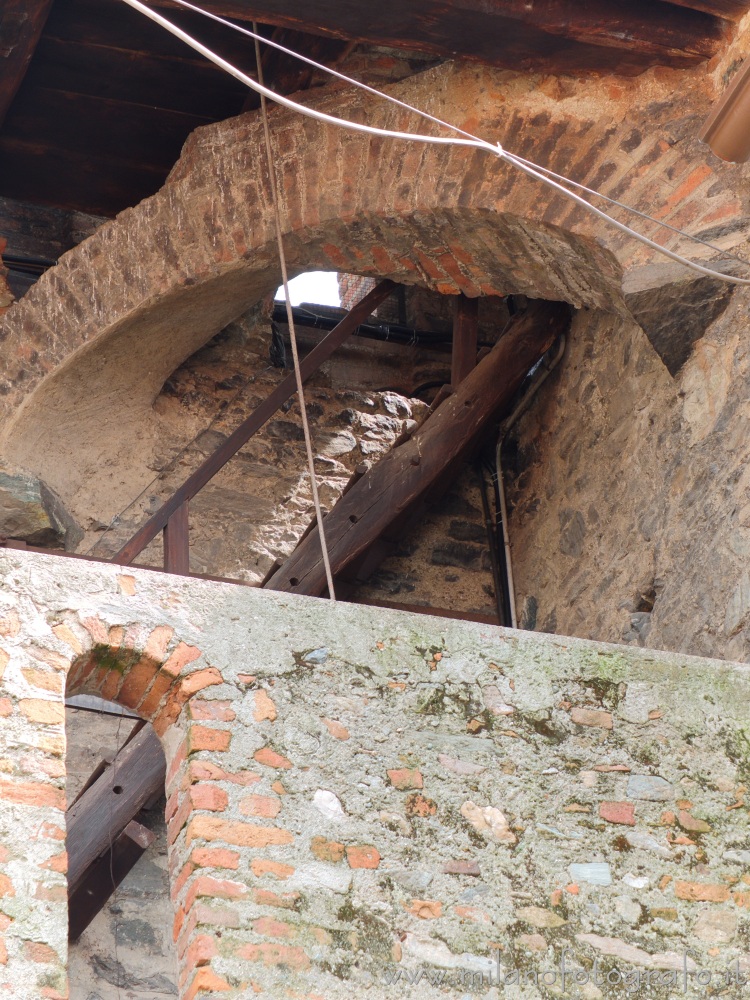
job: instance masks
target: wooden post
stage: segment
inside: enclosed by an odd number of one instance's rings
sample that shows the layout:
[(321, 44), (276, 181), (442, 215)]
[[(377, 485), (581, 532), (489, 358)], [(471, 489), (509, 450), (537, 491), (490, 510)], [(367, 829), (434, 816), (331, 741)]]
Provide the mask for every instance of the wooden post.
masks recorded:
[[(333, 575), (338, 576), (398, 524), (404, 522), (428, 496), (432, 496), (452, 475), (491, 424), (503, 414), (529, 370), (570, 325), (570, 307), (564, 303), (536, 301), (522, 314), (515, 316), (507, 331), (494, 348), (404, 444), (388, 453), (350, 489), (327, 515), (324, 522)], [(317, 529), (312, 531), (265, 584), (266, 588), (320, 597), (327, 585)]]
[(184, 575), (189, 574), (189, 504), (186, 500), (172, 515), (163, 530), (164, 560), (164, 567), (166, 571)]
[(475, 368), (477, 361), (478, 323), (478, 298), (469, 298), (461, 292), (454, 301), (453, 338), (452, 346), (451, 383), (454, 389), (458, 387), (467, 375)]

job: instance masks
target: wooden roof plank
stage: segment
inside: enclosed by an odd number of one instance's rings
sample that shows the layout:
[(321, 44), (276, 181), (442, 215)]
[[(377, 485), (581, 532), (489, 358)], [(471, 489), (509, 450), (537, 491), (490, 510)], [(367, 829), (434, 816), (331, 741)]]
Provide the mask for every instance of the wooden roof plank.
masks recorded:
[[(639, 58), (659, 62), (684, 63), (712, 57), (723, 39), (725, 22), (705, 12), (650, 0), (630, 0), (626, 5), (616, 0), (588, 0), (583, 4), (561, 0), (459, 0), (448, 5), (440, 0), (380, 0), (377, 18), (373, 18), (371, 5), (363, 0), (310, 0), (301, 7), (284, 0), (204, 0), (204, 6), (210, 12), (246, 21), (254, 19), (279, 26), (370, 43), (409, 47), (447, 56), (455, 55), (499, 65), (521, 65), (555, 54), (570, 44), (623, 51), (631, 60)], [(174, 0), (156, 0), (156, 7), (175, 8)]]
[(699, 11), (732, 21), (739, 21), (750, 9), (750, 0), (659, 0), (661, 2), (694, 10)]
[(4, 0), (0, 17), (0, 126), (1, 126), (25, 76), (50, 11), (53, 0)]

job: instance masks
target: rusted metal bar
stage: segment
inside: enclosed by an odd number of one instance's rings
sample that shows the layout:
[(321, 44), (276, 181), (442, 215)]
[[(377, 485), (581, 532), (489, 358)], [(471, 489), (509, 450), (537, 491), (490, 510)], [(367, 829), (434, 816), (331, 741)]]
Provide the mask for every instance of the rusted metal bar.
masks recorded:
[(169, 572), (185, 575), (189, 573), (189, 530), (188, 501), (185, 501), (170, 518), (163, 530), (164, 560), (164, 568)]
[[(109, 561), (123, 565), (129, 565), (166, 525), (178, 508), (191, 499), (203, 488), (296, 391), (296, 380), (293, 373), (284, 379), (215, 452), (206, 459), (160, 508)], [(387, 278), (370, 291), (300, 364), (303, 380), (309, 378), (357, 328), (397, 286)]]

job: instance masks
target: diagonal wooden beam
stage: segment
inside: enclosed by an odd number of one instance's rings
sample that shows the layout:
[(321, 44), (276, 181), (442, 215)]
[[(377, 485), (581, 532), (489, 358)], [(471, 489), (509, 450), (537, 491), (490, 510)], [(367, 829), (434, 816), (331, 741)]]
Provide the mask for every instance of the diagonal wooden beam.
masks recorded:
[(145, 726), (117, 755), (112, 764), (66, 812), (68, 864), (68, 892), (70, 898), (79, 889), (89, 869), (113, 844), (130, 822), (164, 785), (166, 764), (160, 741), (150, 726)]
[[(296, 391), (296, 379), (293, 373), (286, 377), (237, 429), (198, 467), (185, 482), (112, 558), (112, 562), (124, 565), (130, 564), (168, 523), (173, 514), (200, 491)], [(310, 377), (356, 329), (396, 287), (395, 283), (387, 279), (382, 281), (363, 298), (331, 332), (300, 363), (303, 381)]]
[[(404, 444), (392, 450), (358, 481), (325, 518), (326, 538), (334, 576), (338, 576), (398, 523), (407, 519), (426, 496), (452, 475), (491, 423), (506, 409), (527, 373), (571, 322), (568, 304), (537, 301), (512, 321), (506, 333), (482, 361)], [(320, 597), (327, 587), (317, 528), (304, 539), (281, 568), (265, 583), (266, 588)]]
[(102, 908), (115, 890), (154, 841), (156, 835), (133, 819), (105, 853), (87, 869), (76, 890), (69, 896), (68, 905), (69, 924), (68, 937), (70, 942), (76, 941)]
[(52, 6), (52, 0), (3, 0), (0, 10), (0, 128), (24, 78)]

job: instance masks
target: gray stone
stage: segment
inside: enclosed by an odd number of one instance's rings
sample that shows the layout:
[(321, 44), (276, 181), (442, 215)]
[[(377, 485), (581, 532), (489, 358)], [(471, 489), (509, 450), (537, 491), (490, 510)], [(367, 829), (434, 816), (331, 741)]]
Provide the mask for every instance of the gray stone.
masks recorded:
[(619, 916), (626, 922), (630, 924), (636, 924), (642, 918), (642, 908), (639, 903), (628, 896), (620, 896), (615, 901), (615, 909)]
[(651, 801), (671, 801), (674, 797), (674, 791), (671, 784), (665, 779), (658, 776), (646, 775), (631, 775), (628, 781), (627, 790), (627, 796), (630, 798)]
[(630, 273), (624, 283), (625, 300), (635, 319), (644, 331), (671, 375), (675, 377), (688, 359), (696, 341), (703, 337), (707, 329), (729, 306), (734, 289), (731, 284), (709, 277), (696, 277), (677, 265), (659, 264), (644, 267)]
[(629, 831), (625, 835), (627, 841), (631, 847), (638, 848), (649, 851), (665, 859), (672, 859), (672, 852), (663, 844), (659, 843), (654, 837), (642, 831)]
[(592, 862), (590, 863), (574, 863), (569, 866), (570, 877), (573, 882), (584, 882), (595, 885), (608, 886), (612, 882), (610, 865), (603, 862)]
[(586, 527), (584, 519), (580, 512), (566, 509), (559, 513), (560, 529), (559, 551), (563, 554), (578, 558), (582, 553), (584, 540), (586, 533)]
[(746, 850), (726, 850), (722, 856), (722, 859), (727, 862), (746, 866), (750, 866), (750, 851)]
[(73, 549), (84, 534), (65, 509), (57, 496), (38, 478), (7, 469), (0, 469), (0, 535), (13, 539), (22, 540), (32, 546)]

